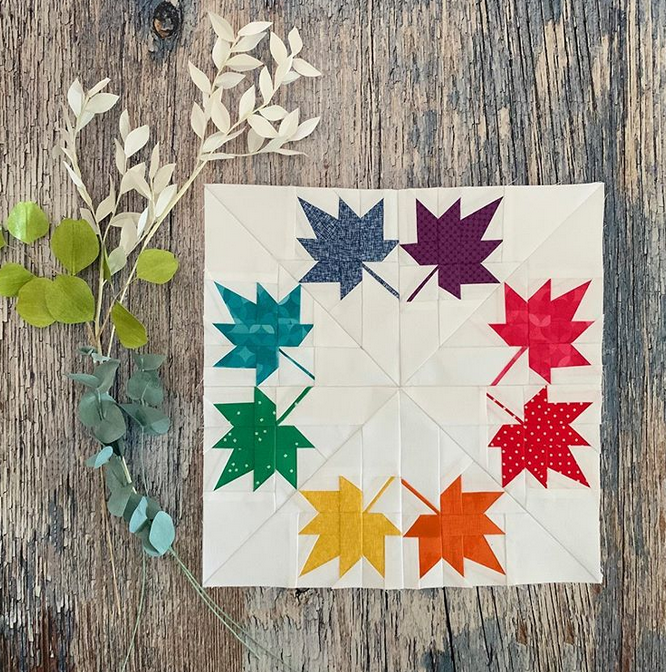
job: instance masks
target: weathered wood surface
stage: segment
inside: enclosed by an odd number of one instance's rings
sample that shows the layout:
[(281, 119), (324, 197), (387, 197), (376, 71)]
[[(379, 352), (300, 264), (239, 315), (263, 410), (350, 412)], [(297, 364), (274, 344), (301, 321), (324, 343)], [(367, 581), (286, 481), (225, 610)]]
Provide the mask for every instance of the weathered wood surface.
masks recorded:
[[(181, 2), (174, 25), (164, 20), (159, 28), (174, 35), (162, 39), (152, 31), (156, 0), (123, 3), (106, 0), (9, 0), (0, 5), (0, 213), (4, 217), (13, 201), (30, 198), (43, 202), (53, 219), (76, 212), (73, 190), (52, 154), (60, 102), (71, 79), (80, 74), (88, 85), (108, 74), (136, 120), (152, 124), (182, 168), (194, 159), (195, 147), (188, 120), (193, 91), (186, 73), (187, 59), (203, 63), (213, 42), (204, 11), (213, 8), (236, 22), (262, 17), (275, 20), (278, 29), (299, 24), (312, 61), (325, 71), (324, 79), (291, 89), (307, 111), (324, 111), (320, 131), (307, 143), (310, 159), (264, 158), (211, 168), (205, 180), (360, 187), (444, 186), (501, 183), (560, 183), (601, 180), (607, 183), (606, 248), (606, 359), (603, 472), (604, 585), (406, 592), (291, 590), (217, 590), (212, 593), (269, 646), (289, 653), (295, 668), (309, 671), (666, 670), (666, 564), (664, 560), (664, 283), (664, 150), (666, 7), (661, 0), (521, 0), (478, 2), (443, 0), (318, 0)], [(139, 554), (122, 527), (112, 523), (111, 535), (118, 559), (122, 614), (114, 608), (98, 482), (81, 464), (90, 447), (73, 416), (75, 393), (62, 374), (76, 367), (72, 329), (29, 330), (1, 304), (0, 319), (0, 670), (118, 670), (128, 640), (138, 597)], [(172, 353), (168, 382), (176, 428), (168, 441), (154, 441), (149, 450), (149, 476), (159, 497), (178, 520), (181, 552), (192, 567), (200, 562), (203, 183), (179, 207), (161, 236), (183, 261), (178, 280), (166, 293), (150, 288), (135, 296), (154, 326), (154, 350)], [(271, 670), (272, 664), (252, 662), (202, 606), (172, 563), (151, 563), (146, 612), (130, 670)], [(102, 189), (110, 163), (113, 129), (110, 120), (87, 134), (86, 166)]]

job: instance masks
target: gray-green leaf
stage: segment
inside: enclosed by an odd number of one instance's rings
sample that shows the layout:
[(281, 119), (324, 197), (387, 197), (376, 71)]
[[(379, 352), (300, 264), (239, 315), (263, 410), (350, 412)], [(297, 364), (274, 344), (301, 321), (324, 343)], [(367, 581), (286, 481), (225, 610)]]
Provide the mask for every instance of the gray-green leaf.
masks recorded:
[(102, 448), (102, 450), (95, 455), (91, 456), (86, 462), (87, 466), (97, 469), (107, 463), (113, 454), (113, 448), (107, 445)]
[(152, 522), (148, 539), (150, 543), (157, 553), (162, 555), (170, 549), (175, 537), (175, 528), (171, 516), (163, 511), (159, 511)]
[(147, 510), (148, 500), (144, 495), (135, 508), (129, 523), (129, 530), (131, 533), (135, 533), (148, 521)]
[(164, 394), (161, 381), (155, 371), (141, 371), (134, 374), (129, 380), (127, 384), (127, 394), (133, 401), (144, 402), (152, 406), (160, 405), (164, 399)]
[(47, 234), (49, 227), (48, 217), (36, 202), (20, 202), (14, 206), (6, 221), (6, 227), (13, 236), (24, 243), (31, 244), (36, 240)]
[(123, 410), (139, 424), (145, 433), (153, 435), (159, 435), (164, 434), (169, 430), (170, 424), (170, 419), (161, 410), (148, 406), (144, 406), (134, 403), (132, 404), (121, 404)]
[(109, 512), (115, 516), (121, 517), (123, 514), (133, 491), (132, 486), (128, 485), (112, 491), (107, 504)]
[(151, 371), (159, 369), (167, 357), (163, 355), (147, 354), (135, 354), (134, 359), (137, 366), (141, 371)]

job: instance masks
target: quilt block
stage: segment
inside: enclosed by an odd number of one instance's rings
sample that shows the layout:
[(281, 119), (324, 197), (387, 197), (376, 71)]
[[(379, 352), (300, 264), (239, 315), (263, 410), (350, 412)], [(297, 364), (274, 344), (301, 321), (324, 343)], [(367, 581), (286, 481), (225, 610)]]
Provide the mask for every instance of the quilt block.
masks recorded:
[(602, 224), (604, 195), (601, 183), (569, 186), (365, 190), (219, 185), (206, 186), (203, 583), (208, 586), (308, 586), (398, 588), (600, 581), (599, 534), (599, 476), (603, 308)]

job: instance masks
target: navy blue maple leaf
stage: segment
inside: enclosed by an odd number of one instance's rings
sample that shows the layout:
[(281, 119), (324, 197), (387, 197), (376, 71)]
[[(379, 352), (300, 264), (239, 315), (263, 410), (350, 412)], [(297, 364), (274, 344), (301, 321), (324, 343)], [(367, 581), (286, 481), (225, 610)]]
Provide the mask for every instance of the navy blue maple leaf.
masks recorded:
[(317, 263), (301, 278), (301, 282), (336, 282), (340, 284), (340, 299), (344, 297), (362, 281), (363, 269), (367, 272), (397, 298), (398, 292), (367, 266), (365, 262), (382, 262), (398, 243), (398, 240), (385, 240), (383, 228), (384, 215), (383, 200), (381, 200), (363, 216), (359, 216), (340, 198), (337, 218), (309, 203), (299, 198), (301, 206), (315, 234), (316, 238), (297, 238)]

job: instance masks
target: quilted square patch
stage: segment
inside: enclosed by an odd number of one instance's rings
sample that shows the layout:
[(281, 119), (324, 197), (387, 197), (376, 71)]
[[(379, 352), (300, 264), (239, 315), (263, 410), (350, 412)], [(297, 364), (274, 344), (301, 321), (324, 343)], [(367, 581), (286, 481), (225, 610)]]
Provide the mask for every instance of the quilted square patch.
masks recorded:
[(600, 581), (599, 520), (603, 264), (602, 259), (603, 184), (568, 186), (365, 190), (219, 185), (206, 187), (203, 581), (206, 586), (244, 586), (408, 588)]

